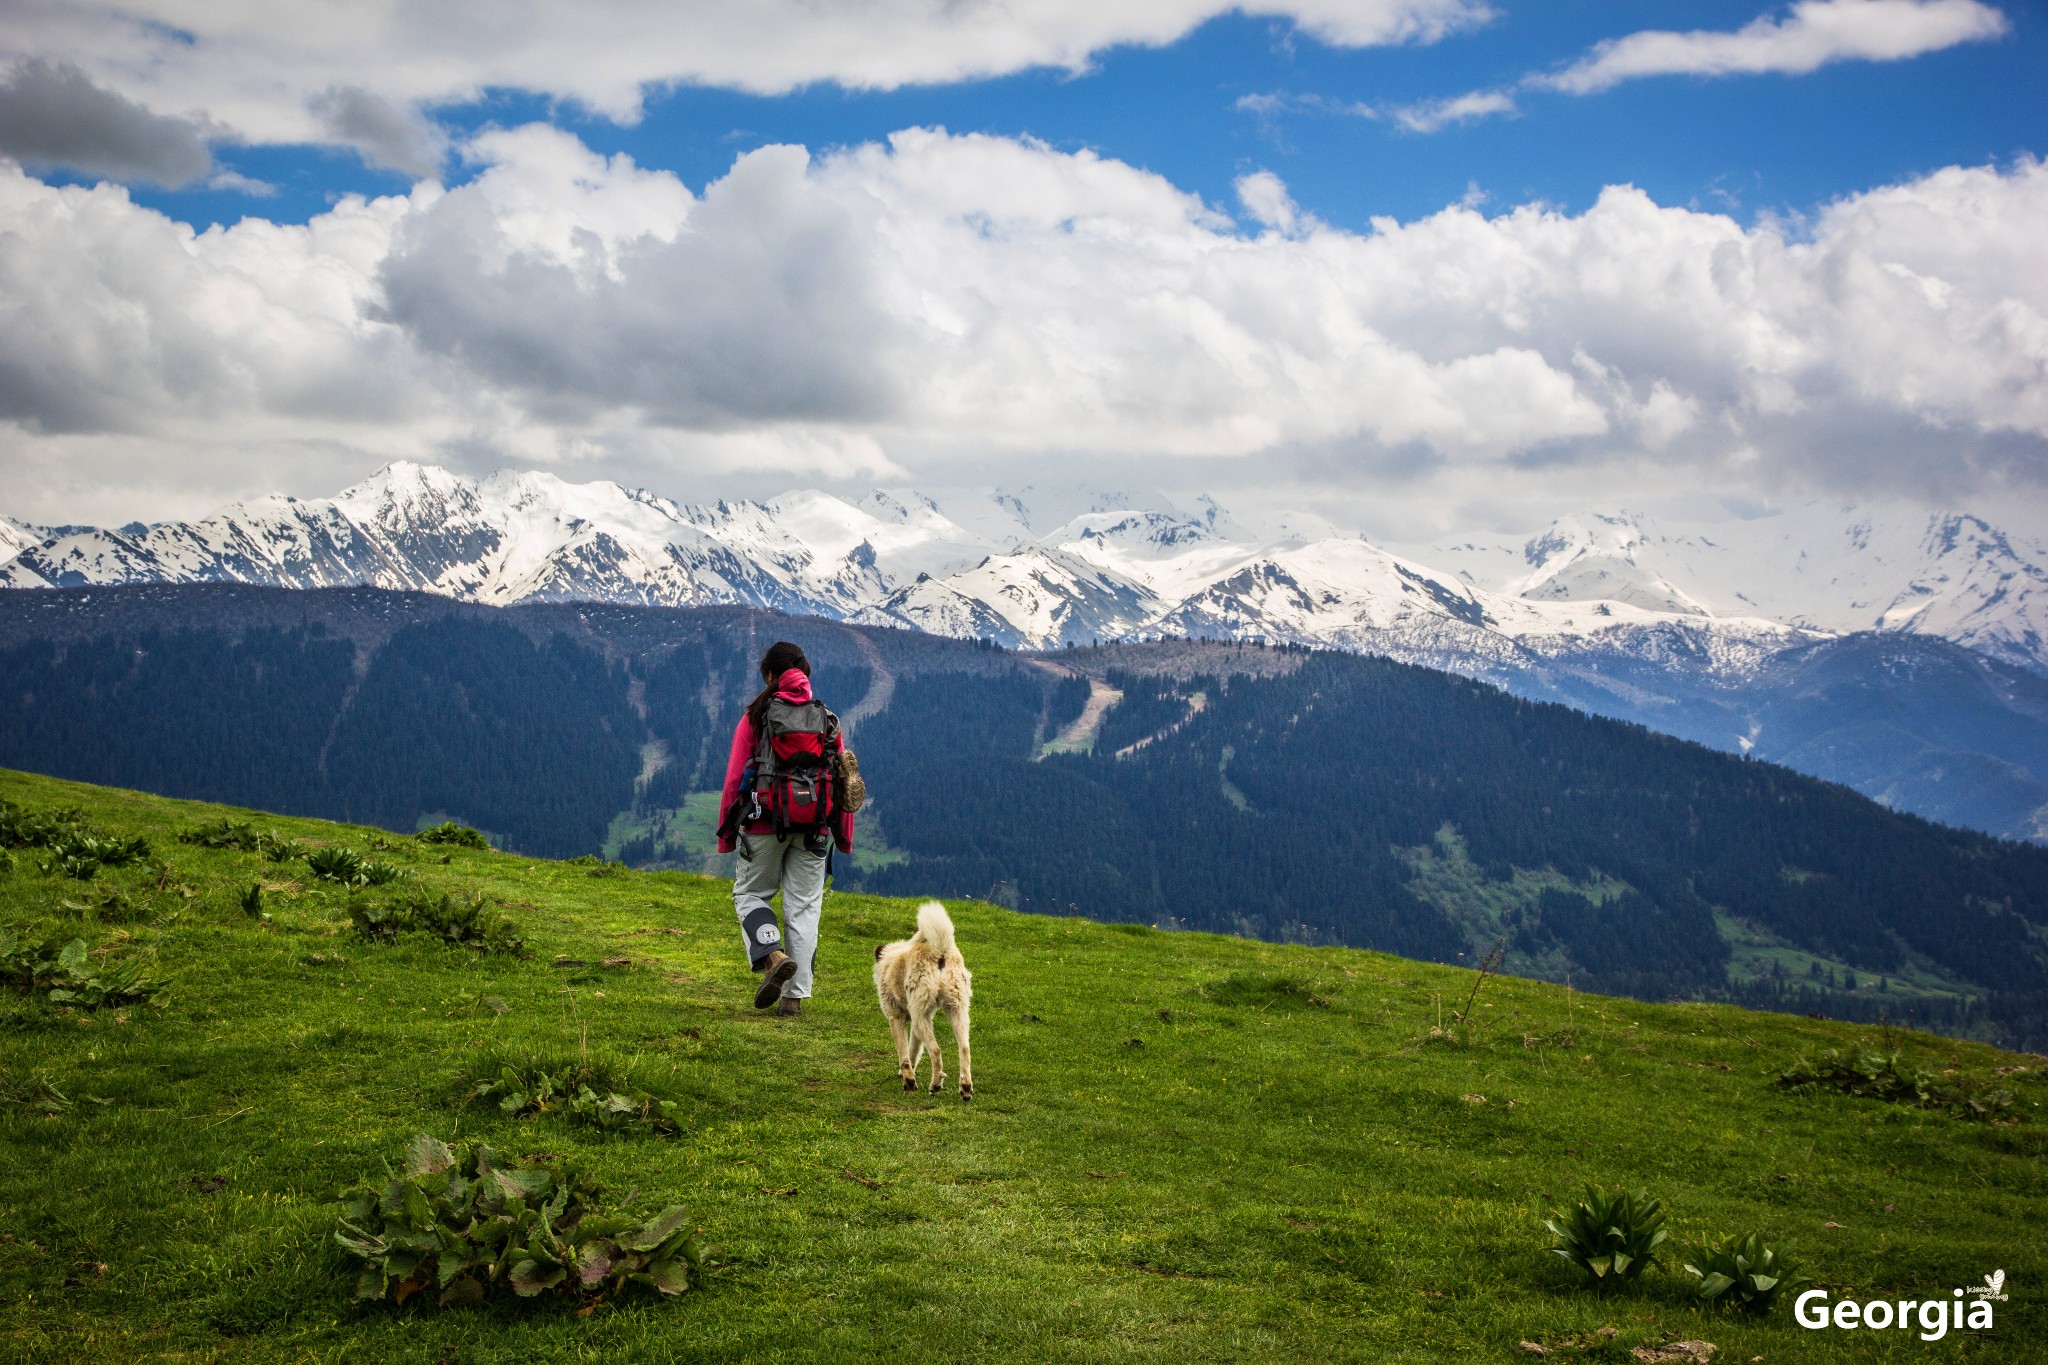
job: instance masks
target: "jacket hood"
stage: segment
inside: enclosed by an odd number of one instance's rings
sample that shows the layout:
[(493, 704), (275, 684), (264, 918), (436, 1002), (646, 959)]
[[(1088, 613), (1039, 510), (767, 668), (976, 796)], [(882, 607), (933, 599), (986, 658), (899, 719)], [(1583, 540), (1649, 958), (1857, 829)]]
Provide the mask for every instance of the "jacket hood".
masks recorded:
[(781, 699), (794, 704), (804, 704), (813, 700), (809, 677), (799, 669), (791, 668), (782, 673), (776, 684), (776, 692)]

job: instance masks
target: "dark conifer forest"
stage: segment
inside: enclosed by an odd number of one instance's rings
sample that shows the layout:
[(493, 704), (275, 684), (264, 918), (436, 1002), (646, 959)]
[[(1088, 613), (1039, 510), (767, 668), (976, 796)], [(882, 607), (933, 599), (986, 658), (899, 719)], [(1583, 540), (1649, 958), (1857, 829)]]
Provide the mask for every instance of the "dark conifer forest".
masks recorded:
[[(194, 588), (55, 604), (64, 594), (0, 593), (0, 765), (181, 796), (413, 830), (428, 819), (458, 818), (510, 848), (552, 858), (604, 851), (644, 864), (700, 868), (709, 855), (700, 794), (717, 789), (737, 713), (759, 685), (753, 662), (773, 638), (792, 638), (812, 653), (816, 691), (845, 718), (871, 791), (859, 863), (839, 863), (838, 884), (889, 893), (987, 897), (1031, 911), (1381, 949), (1427, 960), (1472, 962), (1497, 949), (1511, 970), (1644, 997), (1702, 997), (1927, 1025), (2039, 1045), (2047, 980), (2048, 851), (1902, 817), (1843, 787), (1443, 674), (1374, 658), (1174, 642), (1022, 657), (963, 642), (729, 609), (477, 608), (406, 595)], [(1123, 694), (1080, 751), (1048, 751), (1048, 741), (1082, 716), (1092, 679)]]

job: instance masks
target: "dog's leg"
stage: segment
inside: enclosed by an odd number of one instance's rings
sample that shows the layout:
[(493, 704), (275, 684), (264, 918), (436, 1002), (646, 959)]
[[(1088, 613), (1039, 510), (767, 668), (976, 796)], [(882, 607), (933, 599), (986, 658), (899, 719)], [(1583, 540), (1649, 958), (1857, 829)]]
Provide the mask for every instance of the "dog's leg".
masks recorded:
[(916, 1086), (914, 1065), (911, 1059), (911, 1040), (904, 1019), (893, 1013), (885, 1012), (892, 1032), (896, 1050), (899, 1074), (905, 1090), (914, 1090)]
[(930, 1093), (936, 1094), (942, 1090), (945, 1077), (942, 1054), (933, 1027), (935, 1012), (921, 1014), (913, 1023), (921, 1050), (929, 1053), (931, 1060)]
[(963, 999), (958, 1004), (947, 1006), (947, 1014), (956, 1042), (958, 1060), (960, 1097), (964, 1101), (971, 1100), (973, 1092), (970, 1043), (969, 1002)]

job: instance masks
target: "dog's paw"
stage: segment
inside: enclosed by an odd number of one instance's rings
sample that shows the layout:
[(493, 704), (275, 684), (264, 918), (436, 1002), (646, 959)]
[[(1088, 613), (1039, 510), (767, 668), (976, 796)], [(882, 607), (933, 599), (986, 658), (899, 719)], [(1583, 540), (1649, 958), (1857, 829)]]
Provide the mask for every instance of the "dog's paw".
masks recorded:
[(917, 1080), (913, 1077), (905, 1077), (903, 1080), (903, 1087), (906, 1092), (914, 1092), (917, 1088)]
[(943, 1082), (935, 1082), (929, 1088), (929, 1093), (933, 1095), (941, 1093), (943, 1089)]
[(962, 1101), (971, 1101), (973, 1094), (973, 1088), (971, 1084), (963, 1083), (960, 1088), (960, 1097)]

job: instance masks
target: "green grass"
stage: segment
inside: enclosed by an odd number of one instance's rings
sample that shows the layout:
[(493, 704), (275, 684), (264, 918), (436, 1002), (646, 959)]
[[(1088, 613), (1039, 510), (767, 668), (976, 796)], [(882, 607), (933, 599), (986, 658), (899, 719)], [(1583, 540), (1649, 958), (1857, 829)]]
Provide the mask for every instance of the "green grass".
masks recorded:
[[(1580, 883), (1551, 868), (1514, 870), (1506, 881), (1494, 881), (1470, 858), (1467, 843), (1455, 827), (1447, 823), (1438, 830), (1432, 845), (1399, 850), (1412, 873), (1411, 888), (1418, 898), (1440, 910), (1463, 929), (1476, 954), (1482, 954), (1502, 936), (1505, 917), (1512, 911), (1535, 908), (1545, 890), (1574, 892), (1598, 904), (1626, 892), (1629, 886), (1597, 871)], [(1512, 950), (1505, 954), (1505, 967), (1516, 974), (1554, 980), (1565, 979), (1567, 964), (1560, 952), (1536, 956)]]
[[(1973, 993), (1964, 983), (1917, 952), (1907, 951), (1904, 969), (1894, 975), (1859, 971), (1845, 961), (1799, 949), (1754, 923), (1717, 911), (1714, 918), (1724, 940), (1731, 946), (1728, 980), (1739, 983), (1770, 978), (1775, 967), (1791, 985), (1809, 981), (1809, 968), (1816, 963), (1842, 984), (1852, 975), (1857, 977), (1857, 995), (1872, 998), (1895, 993), (1902, 1005), (1912, 1000), (1967, 997)], [(1879, 991), (1880, 981), (1887, 989)]]
[[(976, 974), (974, 1102), (901, 1091), (868, 978), (874, 945), (909, 932), (910, 902), (832, 895), (815, 998), (797, 1021), (756, 1014), (724, 884), (686, 873), (619, 873), (381, 836), (421, 889), (475, 889), (504, 902), (532, 949), (522, 961), (412, 939), (381, 947), (349, 934), (339, 892), (291, 865), (177, 844), (175, 832), (227, 813), (307, 841), (370, 850), (375, 832), (0, 773), (0, 796), (36, 808), (74, 804), (118, 834), (148, 834), (170, 871), (119, 869), (88, 885), (44, 876), (27, 849), (0, 876), (0, 925), (145, 955), (173, 983), (161, 1006), (78, 1014), (0, 994), (0, 1094), (29, 1098), (40, 1075), (75, 1102), (60, 1113), (0, 1102), (0, 1358), (367, 1361), (700, 1360), (1472, 1361), (1525, 1359), (1516, 1343), (1620, 1328), (1596, 1360), (1669, 1333), (1716, 1342), (1720, 1361), (2039, 1360), (2047, 1179), (2039, 1074), (2008, 1075), (2028, 1121), (1998, 1128), (1869, 1101), (1779, 1093), (1768, 1080), (1803, 1051), (1852, 1042), (1869, 1030), (1715, 1006), (1657, 1006), (1579, 995), (1537, 981), (1488, 980), (1469, 1035), (1433, 1042), (1429, 1029), (1465, 1002), (1474, 974), (1387, 957), (954, 907), (961, 945)], [(683, 1202), (726, 1262), (701, 1294), (609, 1304), (585, 1319), (544, 1305), (360, 1307), (332, 1240), (334, 1188), (379, 1171), (416, 1131), (571, 1157), (647, 1207)], [(1674, 1243), (1761, 1227), (1822, 1283), (1866, 1297), (1926, 1297), (2006, 1269), (2011, 1296), (1991, 1336), (1801, 1331), (1783, 1314), (1757, 1322), (1695, 1309), (1675, 1264), (1621, 1297), (1587, 1295), (1548, 1247), (1541, 1217), (1586, 1180), (1645, 1188), (1671, 1209)], [(682, 1106), (684, 1135), (615, 1135), (460, 1103), (477, 1068), (525, 1058), (584, 1060)], [(1976, 1076), (2040, 1060), (1922, 1035), (1902, 1035), (1910, 1059)], [(235, 898), (255, 878), (270, 886), (267, 923), (247, 916)], [(129, 906), (102, 919), (97, 900), (118, 888)]]

